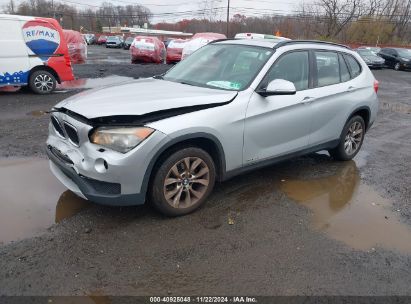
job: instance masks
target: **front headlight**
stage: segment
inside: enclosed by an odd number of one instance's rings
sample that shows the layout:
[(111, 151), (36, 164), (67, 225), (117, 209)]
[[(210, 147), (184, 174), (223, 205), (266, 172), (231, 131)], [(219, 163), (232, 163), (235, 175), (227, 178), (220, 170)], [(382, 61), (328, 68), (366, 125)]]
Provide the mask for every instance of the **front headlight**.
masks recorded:
[(94, 130), (90, 135), (90, 142), (99, 145), (103, 146), (122, 153), (126, 153), (134, 148), (151, 135), (154, 131), (153, 129), (146, 127), (101, 127)]
[(410, 60), (411, 59), (405, 58), (400, 58), (405, 62), (409, 62)]

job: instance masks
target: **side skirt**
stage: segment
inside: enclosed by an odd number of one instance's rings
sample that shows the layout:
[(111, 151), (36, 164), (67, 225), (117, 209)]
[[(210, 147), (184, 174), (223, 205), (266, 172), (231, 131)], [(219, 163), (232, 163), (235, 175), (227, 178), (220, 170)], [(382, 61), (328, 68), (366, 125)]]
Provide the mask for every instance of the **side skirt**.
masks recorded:
[(289, 154), (271, 158), (249, 165), (243, 167), (235, 170), (228, 171), (223, 175), (222, 181), (228, 180), (238, 175), (265, 167), (287, 160), (301, 156), (316, 152), (323, 150), (332, 149), (336, 147), (339, 143), (339, 139), (331, 141), (322, 144), (311, 147), (298, 151)]

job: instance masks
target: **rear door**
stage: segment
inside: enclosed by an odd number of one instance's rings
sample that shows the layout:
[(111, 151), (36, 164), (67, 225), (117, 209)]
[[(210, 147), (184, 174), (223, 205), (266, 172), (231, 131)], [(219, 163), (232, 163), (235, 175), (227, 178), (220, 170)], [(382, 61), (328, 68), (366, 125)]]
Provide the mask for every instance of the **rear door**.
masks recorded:
[[(335, 51), (314, 50), (314, 66), (316, 76), (315, 83), (316, 88), (314, 89), (312, 94), (314, 98), (310, 106), (310, 111), (312, 114), (312, 122), (310, 132), (309, 147), (315, 147), (330, 143), (339, 138), (342, 128), (345, 123), (346, 113), (351, 100), (355, 97), (356, 91), (360, 89), (352, 79), (358, 76), (361, 72), (361, 68), (357, 61), (350, 55), (344, 55)], [(349, 69), (352, 64), (353, 68)]]
[(311, 96), (309, 52), (305, 50), (288, 52), (282, 55), (276, 61), (260, 85), (265, 88), (271, 80), (282, 79), (293, 82), (298, 92), (294, 95), (282, 96), (274, 96), (264, 97), (256, 93), (253, 94), (250, 100), (246, 115), (244, 137), (244, 150), (243, 159), (244, 165), (247, 165), (277, 157), (297, 151), (305, 149), (308, 144), (311, 115), (308, 108), (308, 101)]
[(21, 21), (4, 18), (0, 20), (0, 86), (15, 85), (22, 85), (28, 83), (29, 66), (29, 62), (27, 48), (23, 38)]

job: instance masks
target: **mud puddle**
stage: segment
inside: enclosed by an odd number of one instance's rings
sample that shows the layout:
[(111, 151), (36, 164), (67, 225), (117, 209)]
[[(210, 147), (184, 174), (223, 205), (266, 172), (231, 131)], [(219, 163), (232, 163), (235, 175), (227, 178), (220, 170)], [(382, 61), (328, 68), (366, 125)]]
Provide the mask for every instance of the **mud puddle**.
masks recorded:
[(90, 206), (90, 203), (78, 197), (67, 189), (54, 177), (50, 171), (47, 160), (33, 159), (2, 159), (0, 162), (0, 179), (2, 182), (0, 188), (0, 244), (35, 236), (40, 234), (53, 224), (61, 221), (66, 218), (73, 216), (81, 210)]
[(411, 114), (411, 105), (406, 104), (402, 103), (393, 103), (383, 102), (381, 105), (381, 109), (384, 111), (400, 113), (407, 114)]
[(44, 116), (48, 114), (47, 111), (39, 110), (36, 110), (26, 113), (27, 116), (32, 116), (38, 118)]
[(79, 79), (71, 81), (67, 81), (57, 85), (57, 90), (83, 89), (87, 89), (102, 88), (111, 85), (116, 85), (128, 82), (135, 80), (130, 77), (128, 77), (113, 75), (107, 77), (101, 78), (97, 78)]
[(401, 222), (399, 210), (394, 210), (392, 202), (382, 197), (371, 187), (361, 182), (355, 161), (351, 161), (340, 165), (333, 175), (325, 177), (308, 179), (284, 179), (279, 182), (279, 189), (286, 194), (289, 198), (310, 209), (312, 213), (312, 225), (315, 230), (323, 232), (332, 238), (342, 242), (355, 249), (367, 251), (372, 251), (379, 247), (404, 253), (411, 254), (411, 227)]

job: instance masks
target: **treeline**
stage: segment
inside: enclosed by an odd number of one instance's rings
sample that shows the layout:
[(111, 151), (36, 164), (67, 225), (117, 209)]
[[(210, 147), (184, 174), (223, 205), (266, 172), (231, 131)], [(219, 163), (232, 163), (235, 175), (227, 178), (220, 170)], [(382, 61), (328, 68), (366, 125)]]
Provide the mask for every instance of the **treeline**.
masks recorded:
[[(343, 42), (371, 44), (411, 44), (411, 0), (314, 0), (309, 4), (305, 0), (293, 14), (285, 15), (275, 14), (274, 3), (272, 9), (268, 8), (263, 10), (257, 9), (242, 10), (244, 13), (234, 15), (230, 20), (229, 33), (230, 38), (240, 32), (252, 32), (268, 34), (274, 34), (279, 33), (283, 36), (295, 39), (320, 39)], [(226, 22), (216, 20), (211, 16), (202, 20), (183, 20), (174, 24), (164, 23), (158, 23), (155, 28), (192, 32), (213, 31), (226, 33)]]
[(49, 0), (25, 0), (17, 5), (11, 0), (4, 8), (5, 13), (22, 15), (48, 17), (53, 17), (59, 20), (63, 27), (67, 29), (81, 30), (84, 32), (102, 32), (102, 27), (129, 26), (137, 25), (142, 27), (145, 24), (149, 24), (152, 14), (150, 10), (144, 6), (140, 5), (134, 5), (114, 6), (113, 4), (106, 2), (99, 6), (95, 5), (90, 5), (85, 9), (79, 9), (76, 5), (72, 4), (68, 1), (61, 2)]
[[(279, 15), (275, 8), (275, 0), (272, 6), (264, 9), (232, 7), (233, 11), (241, 12), (234, 15), (230, 20), (228, 37), (232, 37), (238, 32), (252, 32), (268, 34), (274, 34), (279, 33), (283, 36), (295, 39), (320, 39), (350, 43), (383, 44), (411, 44), (411, 0), (314, 0), (310, 1), (304, 0), (293, 13)], [(141, 5), (135, 5), (115, 6), (110, 3), (104, 3), (100, 6), (90, 4), (86, 9), (79, 9), (69, 1), (60, 2), (49, 0), (26, 0), (17, 5), (12, 1), (4, 8), (7, 13), (26, 15), (56, 17), (65, 28), (95, 32), (101, 32), (102, 27), (143, 25), (147, 24), (157, 29), (172, 30), (195, 33), (200, 32), (215, 32), (226, 33), (227, 23), (216, 17), (217, 8), (210, 6), (204, 6), (204, 13), (202, 18), (188, 18), (175, 23), (158, 23), (154, 25), (150, 25), (153, 15), (148, 8)], [(178, 16), (179, 12), (173, 13), (168, 13)], [(211, 2), (204, 0), (207, 4)]]

